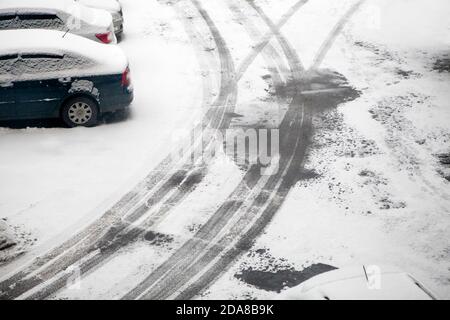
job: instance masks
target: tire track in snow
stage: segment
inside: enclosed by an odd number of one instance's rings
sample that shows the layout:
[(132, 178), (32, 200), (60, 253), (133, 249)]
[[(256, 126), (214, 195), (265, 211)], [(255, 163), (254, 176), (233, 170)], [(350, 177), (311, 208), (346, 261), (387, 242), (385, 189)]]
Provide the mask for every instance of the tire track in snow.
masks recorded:
[[(260, 215), (260, 211), (276, 196), (276, 202), (280, 205), (293, 183), (297, 181), (293, 172), (298, 170), (302, 163), (308, 143), (311, 126), (311, 111), (306, 108), (302, 101), (299, 84), (304, 70), (295, 52), (273, 23), (264, 20), (278, 40), (289, 63), (294, 81), (297, 85), (295, 95), (280, 126), (280, 158), (279, 169), (276, 175), (268, 177), (261, 176), (261, 166), (253, 165), (248, 171), (239, 185), (230, 196), (230, 200), (224, 203), (201, 229), (197, 233), (194, 238), (188, 241), (164, 263), (159, 267), (137, 287), (124, 296), (124, 299), (166, 299), (176, 295), (183, 299), (190, 298), (196, 294), (200, 288), (205, 287), (211, 275), (216, 275), (217, 269), (208, 274), (208, 279), (201, 278), (197, 280), (196, 276), (227, 249), (226, 248), (242, 237), (242, 233), (250, 226), (264, 228), (268, 221), (260, 222), (254, 225), (254, 217)], [(271, 213), (275, 213), (279, 206), (273, 205), (268, 209)], [(282, 183), (284, 194), (273, 191), (278, 189)], [(186, 287), (186, 284), (193, 283), (193, 287)]]
[[(297, 98), (304, 102), (304, 112), (301, 126), (303, 139), (297, 140), (296, 148), (288, 165), (283, 179), (277, 183), (274, 181), (269, 181), (260, 194), (260, 198), (255, 201), (251, 207), (252, 208), (261, 206), (265, 199), (269, 200), (261, 215), (250, 226), (241, 237), (227, 245), (226, 241), (219, 242), (217, 247), (212, 247), (205, 256), (210, 257), (211, 261), (207, 270), (200, 273), (195, 278), (185, 285), (179, 290), (173, 294), (173, 298), (178, 299), (191, 299), (207, 288), (227, 270), (231, 263), (248, 250), (256, 239), (264, 230), (271, 221), (285, 200), (290, 190), (297, 181), (297, 176), (300, 165), (306, 154), (307, 145), (309, 140), (309, 131), (312, 130), (311, 119), (314, 108), (313, 104), (306, 96), (302, 97), (302, 92), (299, 90)], [(333, 30), (317, 54), (314, 65), (306, 72), (310, 72), (320, 67), (320, 65), (347, 23), (365, 1), (361, 0), (349, 9)], [(271, 28), (276, 30), (276, 26), (274, 26), (269, 17), (252, 1), (248, 1), (251, 6), (256, 10), (261, 17)], [(251, 218), (251, 214), (249, 219), (242, 219), (235, 225), (248, 224)], [(236, 238), (236, 233), (230, 232), (229, 237)], [(287, 42), (282, 46), (287, 50), (289, 45)], [(303, 84), (299, 84), (298, 89), (302, 90)], [(272, 192), (272, 199), (266, 194)], [(282, 37), (279, 41), (283, 42), (287, 40)], [(296, 51), (292, 52), (296, 57)], [(222, 239), (226, 240), (227, 236)]]
[[(161, 219), (172, 208), (181, 201), (186, 192), (174, 192), (174, 193), (155, 214), (150, 216), (144, 224), (145, 226), (134, 227), (129, 229), (121, 228), (119, 233), (114, 227), (108, 231), (101, 241), (96, 252), (91, 249), (89, 258), (83, 260), (83, 262), (79, 267), (81, 271), (82, 275), (98, 267), (112, 257), (116, 250), (134, 241), (138, 237), (148, 230), (156, 221)], [(44, 287), (38, 285), (36, 290), (31, 290), (32, 292), (28, 298), (36, 299), (48, 297), (48, 296), (64, 286), (70, 274), (55, 276), (54, 281)], [(204, 20), (206, 21), (212, 33), (215, 37), (219, 50), (223, 50), (226, 46), (217, 29), (207, 13), (201, 7), (197, 7)], [(221, 94), (218, 98), (218, 102), (230, 98), (223, 93), (230, 90), (229, 81), (222, 81), (222, 87)], [(132, 220), (134, 221), (141, 217), (143, 212), (147, 211), (148, 207), (144, 206), (134, 211)], [(272, 73), (275, 87), (282, 84), (277, 82), (278, 76)], [(220, 121), (213, 125), (213, 127), (224, 128)], [(232, 68), (232, 61), (228, 59), (228, 65), (222, 69)], [(181, 179), (182, 174), (180, 171), (175, 179)], [(198, 38), (200, 35), (191, 35), (191, 38)], [(220, 106), (221, 103), (216, 102), (213, 106)], [(158, 192), (156, 198), (160, 198), (162, 194)], [(226, 52), (222, 52), (223, 55), (231, 56)], [(274, 61), (280, 65), (282, 61)], [(216, 110), (212, 108), (212, 113)], [(81, 253), (76, 256), (81, 257)], [(272, 71), (276, 68), (270, 68)], [(236, 103), (234, 98), (233, 104)], [(225, 127), (229, 126), (228, 122)], [(215, 116), (211, 118), (217, 119)], [(271, 45), (268, 45), (269, 50)], [(185, 179), (189, 182), (191, 180)], [(199, 5), (197, 1), (196, 5)]]
[[(140, 226), (120, 233), (118, 237), (114, 238), (114, 240), (105, 244), (103, 249), (101, 249), (98, 253), (93, 255), (92, 258), (86, 260), (80, 267), (81, 273), (84, 274), (93, 269), (99, 267), (100, 264), (104, 263), (113, 256), (116, 250), (134, 241), (143, 233), (149, 230), (161, 217), (159, 211), (157, 216), (152, 216)], [(67, 280), (69, 275), (58, 278), (52, 283), (46, 287), (42, 288), (31, 294), (28, 298), (35, 299), (41, 299), (47, 297), (58, 290), (63, 287)], [(201, 6), (198, 1), (194, 0), (192, 1), (212, 31), (213, 34), (219, 35), (218, 31), (213, 22), (205, 10)], [(280, 65), (282, 61), (274, 61)], [(268, 59), (274, 59), (270, 55)], [(276, 76), (273, 78), (276, 79), (280, 77)], [(275, 85), (280, 85), (280, 83), (275, 83)]]
[[(93, 223), (84, 230), (63, 244), (42, 257), (37, 258), (32, 264), (0, 284), (0, 299), (8, 299), (16, 297), (63, 271), (93, 251), (97, 250), (97, 245), (109, 243), (132, 223), (143, 216), (150, 209), (158, 204), (161, 199), (166, 199), (165, 206), (173, 207), (178, 203), (202, 181), (205, 168), (193, 166), (189, 155), (187, 161), (181, 164), (181, 168), (173, 172), (170, 167), (173, 163), (170, 154), (132, 191), (127, 194), (98, 220)], [(220, 128), (227, 128), (231, 120), (225, 116), (227, 112), (232, 112), (236, 103), (237, 89), (235, 81), (233, 61), (226, 45), (217, 29), (209, 29), (218, 48), (221, 70), (221, 86), (219, 95), (207, 112), (202, 123), (193, 130), (199, 130), (205, 127)], [(205, 45), (198, 42), (206, 36), (198, 34), (190, 40), (197, 45), (197, 53), (201, 56), (205, 55)], [(171, 196), (164, 198), (170, 191), (174, 191)], [(208, 104), (208, 99), (204, 99), (203, 104)], [(126, 221), (121, 220), (128, 215)], [(210, 85), (204, 83), (204, 88)], [(44, 271), (39, 271), (42, 267)]]
[[(255, 46), (254, 50), (251, 55), (247, 56), (237, 71), (237, 79), (240, 79), (251, 64), (254, 60), (267, 45), (271, 40), (275, 36), (272, 30), (265, 34), (261, 41)], [(281, 18), (277, 24), (275, 30), (280, 30), (292, 17), (302, 6), (306, 4), (310, 0), (300, 0), (293, 5)]]
[(338, 35), (341, 33), (343, 29), (352, 17), (360, 8), (367, 0), (359, 0), (354, 4), (350, 8), (342, 17), (335, 26), (321, 46), (319, 50), (319, 55), (318, 53), (313, 61), (311, 69), (317, 69), (322, 63), (335, 41)]
[[(314, 107), (308, 97), (302, 95), (303, 80), (299, 60), (295, 52), (273, 23), (253, 1), (248, 2), (254, 8), (277, 37), (290, 63), (296, 88), (294, 99), (280, 127), (280, 169), (277, 174), (267, 180), (262, 188), (256, 191), (257, 197), (248, 196), (258, 188), (259, 181), (264, 179), (258, 175), (257, 167), (252, 167), (244, 178), (246, 189), (241, 184), (230, 197), (239, 199), (246, 198), (246, 200), (230, 201), (224, 204), (200, 231), (168, 260), (158, 268), (137, 287), (126, 295), (123, 299), (189, 299), (195, 297), (217, 279), (237, 257), (248, 250), (253, 242), (270, 222), (283, 203), (291, 188), (297, 181), (297, 176), (306, 154), (311, 130), (311, 120)], [(339, 23), (327, 40), (319, 52), (312, 70), (317, 69), (341, 31), (345, 23), (356, 10), (353, 6), (349, 11)], [(239, 210), (245, 211), (232, 225), (228, 232), (223, 232), (227, 224)], [(223, 221), (224, 216), (228, 221)], [(244, 203), (250, 199), (250, 203)]]

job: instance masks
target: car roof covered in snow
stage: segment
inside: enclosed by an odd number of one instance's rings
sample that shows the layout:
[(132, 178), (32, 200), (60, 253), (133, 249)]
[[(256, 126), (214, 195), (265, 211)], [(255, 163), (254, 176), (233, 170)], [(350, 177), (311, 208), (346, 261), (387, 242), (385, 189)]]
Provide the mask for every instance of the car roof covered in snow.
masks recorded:
[(121, 48), (115, 45), (108, 45), (89, 40), (83, 37), (72, 34), (54, 30), (29, 29), (27, 30), (9, 30), (0, 32), (0, 56), (6, 56), (16, 54), (31, 54), (35, 53), (65, 55), (66, 54), (71, 54), (86, 58), (96, 64), (90, 70), (93, 74), (111, 74), (122, 73), (128, 65), (128, 61)]
[(73, 16), (90, 24), (107, 28), (112, 24), (112, 17), (110, 13), (104, 10), (97, 9), (83, 5), (73, 0), (0, 0), (0, 15), (13, 12), (16, 13), (64, 13), (68, 15)]
[(121, 6), (119, 2), (116, 0), (75, 0), (84, 5), (91, 7), (107, 10), (111, 12), (118, 12), (121, 10)]

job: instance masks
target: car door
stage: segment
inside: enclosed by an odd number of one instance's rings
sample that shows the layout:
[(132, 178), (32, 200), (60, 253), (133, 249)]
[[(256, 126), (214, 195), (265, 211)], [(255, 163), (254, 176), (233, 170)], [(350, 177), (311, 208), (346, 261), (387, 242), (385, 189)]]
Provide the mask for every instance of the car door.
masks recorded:
[(21, 72), (19, 79), (15, 84), (16, 100), (16, 114), (19, 119), (48, 118), (57, 117), (59, 107), (68, 90), (70, 83), (70, 78), (58, 76), (64, 68), (64, 63), (63, 56), (50, 54), (32, 53), (34, 54), (22, 54), (19, 59), (19, 68)]
[(10, 120), (16, 118), (16, 111), (15, 107), (16, 99), (15, 94), (16, 90), (15, 85), (15, 72), (13, 71), (14, 65), (17, 61), (18, 57), (17, 55), (7, 55), (5, 56), (0, 56), (0, 120)]

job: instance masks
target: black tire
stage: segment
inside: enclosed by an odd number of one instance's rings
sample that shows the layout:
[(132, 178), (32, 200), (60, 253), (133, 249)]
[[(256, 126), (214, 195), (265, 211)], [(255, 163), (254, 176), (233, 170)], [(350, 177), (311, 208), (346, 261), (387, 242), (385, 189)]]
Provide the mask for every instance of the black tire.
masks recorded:
[(63, 107), (61, 113), (61, 117), (65, 124), (69, 127), (76, 127), (81, 126), (88, 127), (92, 127), (98, 124), (98, 108), (96, 103), (93, 99), (86, 97), (81, 96), (70, 99), (66, 102)]

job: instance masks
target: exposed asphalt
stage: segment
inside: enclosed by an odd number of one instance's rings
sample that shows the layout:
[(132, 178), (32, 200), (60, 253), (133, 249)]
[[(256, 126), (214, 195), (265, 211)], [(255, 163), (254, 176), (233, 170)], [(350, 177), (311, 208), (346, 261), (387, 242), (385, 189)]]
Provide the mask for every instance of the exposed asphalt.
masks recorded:
[[(214, 72), (214, 53), (205, 52), (206, 44), (204, 40), (211, 36), (216, 44), (220, 67), (220, 91), (214, 102), (211, 95), (211, 76), (203, 77), (204, 99), (201, 107), (206, 109), (203, 121), (194, 130), (206, 128), (225, 130), (231, 125), (231, 118), (225, 115), (233, 112), (237, 102), (238, 90), (237, 82), (259, 54), (263, 55), (278, 93), (279, 102), (290, 100), (289, 107), (279, 127), (280, 137), (280, 150), (278, 170), (275, 175), (261, 175), (261, 165), (252, 165), (246, 171), (241, 181), (228, 198), (199, 230), (135, 288), (125, 295), (123, 299), (165, 299), (170, 298), (189, 299), (199, 294), (224, 272), (239, 255), (247, 251), (255, 240), (270, 222), (301, 175), (303, 163), (306, 156), (312, 131), (311, 120), (314, 113), (358, 96), (338, 74), (316, 70), (346, 23), (364, 0), (357, 2), (341, 20), (325, 41), (311, 70), (305, 70), (296, 52), (279, 30), (308, 0), (298, 1), (277, 23), (273, 23), (267, 15), (252, 1), (244, 3), (227, 0), (230, 9), (244, 25), (251, 38), (258, 43), (236, 71), (228, 46), (211, 17), (198, 0), (180, 1), (180, 6), (175, 6), (197, 53), (200, 67), (209, 72)], [(64, 287), (71, 274), (65, 271), (71, 266), (78, 265), (83, 277), (109, 260), (123, 247), (142, 239), (193, 191), (203, 180), (208, 173), (208, 165), (203, 163), (193, 163), (191, 159), (197, 145), (203, 142), (203, 136), (191, 143), (188, 156), (174, 163), (170, 154), (134, 188), (97, 220), (67, 241), (0, 283), (0, 299), (11, 299), (24, 296), (30, 299), (45, 299)], [(284, 59), (269, 43), (273, 36), (277, 40), (288, 63), (289, 74), (280, 74)], [(329, 91), (315, 95), (306, 94), (316, 82), (331, 86)], [(252, 9), (259, 15), (258, 24), (246, 18)], [(269, 29), (262, 37), (257, 24)], [(196, 17), (191, 17), (192, 7), (197, 13)], [(282, 78), (288, 78), (290, 83), (283, 83)], [(340, 79), (340, 85), (336, 86), (336, 77)]]

